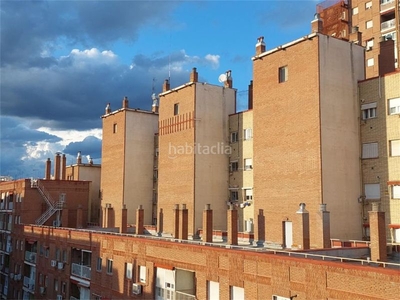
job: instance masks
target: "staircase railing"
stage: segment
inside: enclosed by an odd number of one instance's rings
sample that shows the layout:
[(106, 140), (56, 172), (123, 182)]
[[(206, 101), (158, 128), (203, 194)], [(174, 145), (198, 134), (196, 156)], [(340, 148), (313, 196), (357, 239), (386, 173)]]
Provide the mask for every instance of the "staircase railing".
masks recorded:
[(36, 187), (40, 194), (47, 204), (48, 208), (35, 222), (36, 225), (43, 225), (55, 212), (60, 210), (63, 208), (64, 200), (65, 199), (61, 199), (57, 201), (53, 201), (52, 197), (50, 195), (46, 190), (43, 184), (38, 180), (37, 179), (37, 183), (33, 186), (31, 187)]

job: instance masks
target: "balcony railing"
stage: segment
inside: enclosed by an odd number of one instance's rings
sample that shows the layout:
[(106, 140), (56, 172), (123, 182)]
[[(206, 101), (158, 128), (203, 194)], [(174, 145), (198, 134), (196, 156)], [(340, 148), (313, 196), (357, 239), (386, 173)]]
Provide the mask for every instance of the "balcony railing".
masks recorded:
[(395, 0), (381, 0), (380, 9), (381, 12), (387, 10), (391, 9), (395, 7)]
[(381, 23), (381, 31), (382, 31), (394, 28), (396, 23), (395, 24), (395, 19), (390, 19), (392, 20), (386, 21)]
[(26, 287), (30, 292), (34, 292), (35, 290), (35, 283), (34, 279), (33, 279), (29, 277), (24, 276), (24, 280), (23, 284), (25, 288)]
[(26, 261), (36, 264), (36, 254), (35, 252), (25, 251), (25, 261)]
[(71, 296), (70, 295), (70, 300), (80, 300), (78, 298)]
[(177, 291), (175, 291), (175, 300), (192, 300), (196, 299), (196, 296), (194, 295), (188, 294), (183, 292)]
[(74, 263), (72, 263), (71, 274), (82, 278), (91, 279), (91, 267), (78, 264)]

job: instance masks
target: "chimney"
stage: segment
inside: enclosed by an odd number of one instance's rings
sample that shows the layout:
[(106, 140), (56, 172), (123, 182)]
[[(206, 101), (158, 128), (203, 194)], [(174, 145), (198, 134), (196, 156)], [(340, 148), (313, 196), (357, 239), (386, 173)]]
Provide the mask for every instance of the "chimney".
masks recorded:
[(385, 212), (380, 211), (380, 204), (375, 202), (376, 203), (372, 203), (372, 211), (369, 211), (370, 231), (370, 238), (371, 260), (376, 261), (387, 261), (387, 252), (385, 222)]
[(197, 69), (195, 68), (193, 68), (191, 73), (190, 74), (190, 82), (198, 82), (198, 76)]
[(66, 156), (64, 153), (62, 156), (62, 173), (61, 171), (62, 176), (61, 179), (64, 180), (66, 179)]
[(165, 92), (169, 90), (170, 90), (170, 84), (168, 79), (166, 79), (163, 84), (163, 92)]
[(349, 37), (349, 41), (359, 45), (361, 45), (362, 39), (362, 34), (359, 30), (359, 27), (357, 26), (352, 26), (351, 29)]
[(226, 73), (226, 81), (224, 83), (225, 88), (232, 88), (233, 82), (232, 84), (231, 70), (228, 70)]
[(50, 180), (51, 178), (51, 161), (49, 157), (46, 162), (45, 169), (45, 180)]
[(212, 242), (213, 240), (213, 212), (210, 207), (211, 207), (210, 204), (206, 204), (205, 208), (203, 211), (203, 219), (202, 238), (203, 242)]
[(122, 108), (126, 108), (125, 109), (129, 107), (129, 103), (128, 98), (126, 95), (123, 99), (122, 106)]
[(163, 209), (160, 208), (158, 213), (157, 224), (157, 230), (158, 236), (162, 236), (163, 228)]
[(188, 238), (188, 209), (186, 208), (186, 204), (182, 204), (182, 208), (180, 211), (180, 218), (179, 223), (180, 221), (179, 239), (183, 240), (187, 240)]
[(159, 109), (159, 106), (157, 97), (154, 92), (152, 95), (152, 112), (157, 113), (158, 113)]
[(264, 42), (264, 37), (262, 36), (258, 38), (257, 37), (256, 51), (256, 55), (260, 55), (262, 53), (266, 51), (266, 46)]
[(388, 73), (396, 71), (395, 70), (395, 51), (394, 42), (391, 37), (383, 40), (379, 43), (380, 50), (379, 53), (378, 57), (379, 65), (379, 76), (382, 76)]
[(296, 245), (299, 250), (304, 249), (302, 250), (309, 249), (310, 249), (310, 241), (309, 218), (309, 213), (305, 208), (306, 204), (304, 203), (300, 203), (299, 205), (299, 209), (296, 213), (296, 217), (295, 222), (297, 223), (293, 238), (293, 244)]
[(256, 225), (254, 231), (254, 237), (255, 241), (253, 243), (254, 246), (264, 246), (265, 238), (265, 219), (264, 210), (260, 208), (257, 216), (257, 220), (255, 224)]
[(314, 20), (311, 21), (311, 25), (312, 33), (322, 33), (323, 31), (323, 23), (318, 12), (314, 16)]
[(103, 219), (103, 228), (110, 228), (114, 227), (113, 225), (114, 221), (113, 214), (113, 209), (110, 203), (106, 203), (104, 208)]
[(174, 206), (173, 213), (173, 238), (178, 239), (179, 237), (179, 204), (175, 204)]
[(78, 165), (82, 164), (82, 160), (81, 151), (78, 151), (77, 158), (77, 163)]
[(136, 234), (144, 235), (144, 210), (142, 206), (143, 205), (139, 205), (136, 211), (136, 221), (135, 225), (136, 229)]
[(229, 207), (227, 214), (227, 242), (228, 245), (238, 245), (238, 212), (234, 207), (232, 204)]
[(61, 223), (62, 227), (70, 227), (68, 221), (68, 217), (69, 211), (66, 205), (66, 203), (62, 204), (64, 205), (62, 209), (61, 218)]
[(79, 205), (77, 209), (77, 219), (76, 228), (83, 228), (83, 210), (81, 205)]
[(57, 153), (55, 157), (55, 164), (54, 169), (55, 167), (54, 174), (55, 172), (54, 177), (55, 180), (59, 180), (60, 178), (60, 160), (61, 158), (59, 153)]
[(111, 110), (110, 103), (108, 103), (105, 109), (105, 114), (107, 114), (111, 113)]
[(321, 248), (329, 248), (331, 247), (330, 236), (330, 212), (326, 210), (326, 204), (320, 204), (317, 220), (318, 225), (321, 231), (322, 236), (320, 241), (318, 241), (318, 247)]
[(121, 222), (119, 230), (120, 233), (127, 233), (127, 209), (125, 204), (124, 203), (121, 212)]
[(251, 80), (249, 85), (248, 88), (248, 110), (253, 109), (253, 80)]

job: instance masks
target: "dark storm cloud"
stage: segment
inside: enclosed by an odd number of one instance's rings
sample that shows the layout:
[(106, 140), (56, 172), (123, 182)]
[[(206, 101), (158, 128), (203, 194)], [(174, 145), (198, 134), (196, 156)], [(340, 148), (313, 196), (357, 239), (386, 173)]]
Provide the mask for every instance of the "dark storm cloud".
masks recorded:
[(83, 155), (89, 155), (94, 159), (101, 158), (101, 145), (102, 141), (99, 139), (93, 136), (87, 136), (83, 141), (79, 142), (73, 142), (67, 145), (63, 151), (64, 153), (77, 156), (76, 155), (80, 150), (82, 154)]

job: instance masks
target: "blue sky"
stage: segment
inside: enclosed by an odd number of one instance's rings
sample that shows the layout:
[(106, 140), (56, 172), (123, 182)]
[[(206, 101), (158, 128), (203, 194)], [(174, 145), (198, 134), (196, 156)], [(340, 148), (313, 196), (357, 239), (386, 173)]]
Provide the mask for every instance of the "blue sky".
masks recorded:
[(106, 103), (110, 102), (112, 109), (120, 108), (123, 96), (128, 96), (131, 106), (150, 110), (153, 85), (156, 92), (160, 92), (163, 81), (171, 74), (171, 87), (188, 82), (190, 70), (196, 66), (201, 81), (219, 85), (218, 75), (232, 69), (233, 85), (240, 93), (238, 108), (245, 109), (247, 96), (245, 92), (252, 77), (252, 63), (257, 37), (264, 36), (268, 50), (310, 33), (311, 24), (315, 11), (316, 1), (91, 1), (12, 1), (2, 0), (0, 4), (1, 30), (0, 74), (1, 110), (0, 128), (1, 140), (0, 175), (8, 175), (16, 178), (43, 177), (45, 161), (49, 156), (53, 161), (56, 151), (67, 154), (67, 164), (75, 163), (77, 150), (85, 156), (90, 155), (96, 164), (101, 162), (101, 119)]

